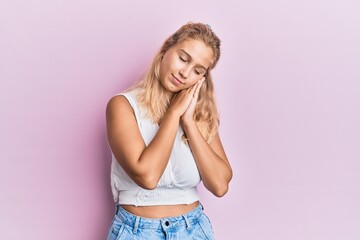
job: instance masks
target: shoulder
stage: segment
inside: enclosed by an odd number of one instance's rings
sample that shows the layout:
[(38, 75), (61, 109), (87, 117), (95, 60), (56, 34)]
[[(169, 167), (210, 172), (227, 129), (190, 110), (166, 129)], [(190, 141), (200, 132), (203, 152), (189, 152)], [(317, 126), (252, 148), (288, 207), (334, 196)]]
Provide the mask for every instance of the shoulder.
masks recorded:
[(107, 104), (107, 108), (111, 108), (115, 107), (115, 108), (123, 106), (132, 106), (132, 108), (135, 102), (136, 104), (137, 100), (138, 91), (137, 89), (133, 89), (133, 90), (123, 92), (115, 95), (111, 97)]
[(106, 113), (107, 117), (110, 117), (115, 116), (120, 114), (120, 115), (129, 113), (133, 113), (133, 109), (131, 105), (130, 101), (126, 93), (124, 94), (119, 94), (111, 97), (108, 102), (106, 108)]
[(124, 95), (119, 95), (112, 96), (109, 100), (106, 108), (111, 110), (112, 109), (124, 106), (129, 105), (129, 103), (127, 99)]

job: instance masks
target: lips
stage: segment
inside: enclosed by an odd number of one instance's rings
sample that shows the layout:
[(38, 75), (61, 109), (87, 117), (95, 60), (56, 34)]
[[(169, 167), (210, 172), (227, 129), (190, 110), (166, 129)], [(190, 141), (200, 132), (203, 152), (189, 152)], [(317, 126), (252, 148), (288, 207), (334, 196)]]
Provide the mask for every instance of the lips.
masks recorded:
[(179, 84), (184, 84), (182, 81), (177, 78), (172, 74), (172, 76), (175, 82), (177, 82)]

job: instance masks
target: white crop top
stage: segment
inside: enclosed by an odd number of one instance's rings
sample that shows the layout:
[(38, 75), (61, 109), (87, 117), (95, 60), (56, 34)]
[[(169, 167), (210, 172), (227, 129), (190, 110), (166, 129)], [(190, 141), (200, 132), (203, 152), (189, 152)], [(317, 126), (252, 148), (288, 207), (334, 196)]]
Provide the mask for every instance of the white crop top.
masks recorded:
[[(188, 145), (182, 141), (183, 129), (179, 126), (170, 158), (165, 170), (158, 183), (157, 187), (153, 190), (147, 190), (140, 187), (131, 179), (118, 163), (113, 153), (112, 154), (111, 177), (111, 184), (114, 201), (121, 204), (140, 206), (163, 205), (190, 204), (200, 199), (196, 187), (201, 180), (194, 158)], [(145, 109), (137, 104), (136, 89), (125, 93), (118, 94), (126, 97), (134, 111), (138, 126), (146, 146), (150, 143), (158, 130), (158, 125), (145, 117)]]

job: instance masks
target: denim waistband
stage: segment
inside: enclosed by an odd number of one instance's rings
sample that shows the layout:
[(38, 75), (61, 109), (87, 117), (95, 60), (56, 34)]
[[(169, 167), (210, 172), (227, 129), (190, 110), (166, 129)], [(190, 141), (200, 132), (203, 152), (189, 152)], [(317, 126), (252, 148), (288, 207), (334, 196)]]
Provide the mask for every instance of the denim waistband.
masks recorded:
[(190, 226), (196, 222), (199, 217), (203, 214), (203, 207), (200, 202), (197, 207), (190, 211), (182, 215), (173, 217), (159, 218), (160, 219), (154, 218), (146, 218), (135, 215), (127, 211), (118, 204), (116, 206), (116, 211), (115, 215), (125, 224), (133, 228), (133, 232), (135, 232), (139, 229), (156, 229), (161, 230), (165, 229), (181, 227), (186, 226), (186, 228), (190, 228)]

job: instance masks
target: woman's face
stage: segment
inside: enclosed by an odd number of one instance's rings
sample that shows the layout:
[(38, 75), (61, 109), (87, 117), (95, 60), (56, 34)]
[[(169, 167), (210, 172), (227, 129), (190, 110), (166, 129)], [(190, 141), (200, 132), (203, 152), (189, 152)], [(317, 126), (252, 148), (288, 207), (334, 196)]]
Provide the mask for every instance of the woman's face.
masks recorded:
[(165, 89), (171, 92), (177, 92), (192, 86), (200, 80), (201, 80), (210, 66), (213, 58), (213, 52), (211, 48), (205, 45), (204, 41), (192, 39), (188, 39), (168, 49), (164, 55), (160, 65), (160, 81)]

